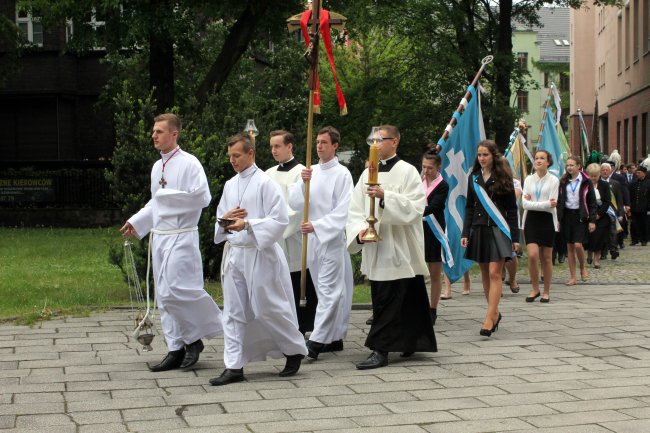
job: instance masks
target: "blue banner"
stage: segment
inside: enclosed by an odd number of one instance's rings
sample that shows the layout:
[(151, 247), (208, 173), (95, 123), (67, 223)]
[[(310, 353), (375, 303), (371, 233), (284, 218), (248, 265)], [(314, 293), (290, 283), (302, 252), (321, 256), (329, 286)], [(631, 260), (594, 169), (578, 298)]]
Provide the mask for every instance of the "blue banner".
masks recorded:
[(546, 117), (540, 143), (538, 145), (537, 150), (547, 150), (551, 155), (553, 160), (553, 164), (548, 171), (552, 174), (559, 178), (564, 174), (565, 170), (561, 147), (555, 124), (555, 118), (549, 103), (546, 109)]
[(477, 152), (477, 145), (484, 138), (483, 123), (480, 108), (479, 98), (475, 87), (469, 86), (471, 97), (466, 107), (446, 141), (441, 144), (442, 170), (443, 179), (449, 184), (449, 193), (445, 210), (446, 229), (452, 255), (454, 260), (453, 266), (443, 263), (444, 272), (452, 283), (461, 278), (474, 262), (464, 258), (465, 250), (460, 243), (467, 199), (468, 177), (471, 171)]

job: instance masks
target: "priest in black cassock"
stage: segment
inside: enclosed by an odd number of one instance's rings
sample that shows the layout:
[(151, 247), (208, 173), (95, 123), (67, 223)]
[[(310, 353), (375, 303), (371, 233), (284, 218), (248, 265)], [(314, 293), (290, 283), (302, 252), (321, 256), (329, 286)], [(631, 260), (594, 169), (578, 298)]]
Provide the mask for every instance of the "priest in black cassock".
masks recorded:
[[(367, 169), (363, 172), (353, 192), (346, 226), (348, 249), (351, 254), (362, 250), (361, 270), (370, 280), (374, 320), (369, 331), (365, 344), (372, 352), (366, 360), (357, 364), (358, 369), (378, 368), (388, 365), (388, 352), (400, 352), (402, 357), (409, 357), (415, 352), (437, 352), (437, 346), (429, 311), (429, 302), (424, 277), (428, 270), (424, 255), (424, 241), (422, 215), (427, 202), (419, 172), (414, 166), (400, 159), (396, 154), (400, 138), (398, 127), (391, 125), (384, 125), (379, 128), (382, 139), (379, 151), (380, 162), (378, 177), (379, 185), (366, 186), (369, 173)], [(366, 219), (369, 214), (370, 197), (377, 199), (375, 228), (382, 239), (378, 242), (365, 242), (360, 239), (367, 229)]]

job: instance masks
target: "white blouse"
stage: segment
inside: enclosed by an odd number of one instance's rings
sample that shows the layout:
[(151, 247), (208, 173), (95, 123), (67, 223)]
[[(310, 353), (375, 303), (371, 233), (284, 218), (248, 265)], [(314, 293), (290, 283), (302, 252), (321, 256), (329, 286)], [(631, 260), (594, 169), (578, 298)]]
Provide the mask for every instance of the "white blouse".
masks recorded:
[[(552, 213), (555, 231), (559, 231), (559, 224), (557, 216), (557, 207), (551, 207), (550, 200), (554, 198), (557, 202), (559, 190), (559, 179), (549, 172), (540, 178), (536, 172), (525, 179), (524, 184), (522, 198), (522, 204), (524, 211), (522, 225), (524, 225), (528, 211), (542, 211)], [(526, 196), (531, 196), (527, 200)]]

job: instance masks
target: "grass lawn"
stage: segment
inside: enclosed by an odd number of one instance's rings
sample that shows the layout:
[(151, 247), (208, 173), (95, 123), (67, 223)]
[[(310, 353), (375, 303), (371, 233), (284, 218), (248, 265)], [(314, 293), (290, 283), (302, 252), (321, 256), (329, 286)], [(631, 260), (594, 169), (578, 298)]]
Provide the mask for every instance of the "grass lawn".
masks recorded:
[[(129, 290), (119, 269), (110, 263), (108, 257), (109, 245), (114, 243), (121, 245), (122, 239), (117, 228), (91, 229), (27, 228), (0, 228), (0, 320), (18, 318), (19, 322), (31, 323), (42, 318), (60, 314), (84, 315), (93, 310), (121, 305), (130, 306)], [(369, 286), (363, 285), (355, 287), (354, 303), (366, 303), (370, 301)], [(221, 289), (218, 282), (206, 282), (206, 290), (222, 305)]]

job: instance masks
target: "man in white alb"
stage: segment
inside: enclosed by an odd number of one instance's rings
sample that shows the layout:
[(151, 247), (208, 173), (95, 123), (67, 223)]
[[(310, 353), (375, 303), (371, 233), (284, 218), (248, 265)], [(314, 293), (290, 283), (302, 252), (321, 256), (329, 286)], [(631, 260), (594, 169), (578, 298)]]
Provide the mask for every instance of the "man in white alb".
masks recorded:
[(210, 385), (219, 386), (244, 380), (244, 366), (251, 361), (265, 360), (267, 356), (274, 358), (286, 357), (286, 366), (279, 376), (292, 376), (299, 370), (301, 361), (307, 353), (304, 338), (298, 327), (289, 270), (286, 259), (279, 244), (288, 222), (287, 207), (279, 186), (254, 164), (255, 146), (249, 135), (239, 133), (228, 140), (228, 155), (232, 166), (238, 174), (226, 182), (217, 210), (218, 221), (215, 227), (215, 244), (226, 241), (222, 262), (222, 285), (224, 297), (223, 323), (224, 327), (224, 359), (225, 369), (220, 376), (210, 380)]
[[(415, 167), (399, 158), (396, 153), (400, 138), (398, 127), (391, 125), (383, 125), (379, 127), (382, 140), (379, 151), (380, 163), (378, 171), (379, 185), (367, 186), (369, 170), (365, 169), (354, 188), (346, 227), (347, 233), (348, 250), (352, 253), (362, 250), (361, 272), (369, 277), (371, 287), (372, 305), (374, 318), (366, 340), (365, 345), (373, 351), (367, 359), (357, 364), (357, 369), (372, 369), (388, 365), (388, 352), (400, 352), (403, 357), (411, 356), (415, 352), (437, 352), (437, 346), (429, 311), (429, 301), (423, 276), (428, 272), (424, 256), (424, 240), (422, 218), (426, 200), (419, 172)], [(361, 238), (367, 229), (366, 219), (369, 213), (369, 197), (377, 200), (375, 228), (382, 239), (378, 242), (364, 242)]]
[(152, 135), (154, 146), (161, 154), (161, 159), (154, 164), (151, 175), (151, 200), (125, 223), (121, 230), (124, 236), (135, 236), (141, 239), (152, 231), (151, 250), (156, 296), (163, 332), (169, 351), (160, 364), (150, 367), (150, 371), (164, 371), (176, 368), (188, 368), (196, 363), (203, 348), (202, 338), (213, 338), (222, 333), (221, 312), (214, 301), (204, 289), (204, 283), (197, 225), (203, 208), (209, 205), (211, 198), (206, 176), (201, 164), (194, 156), (181, 150), (176, 142), (182, 127), (177, 115), (166, 113), (156, 117)]
[[(302, 235), (300, 231), (300, 225), (303, 218), (302, 214), (291, 209), (287, 204), (289, 223), (284, 232), (283, 238), (279, 243), (283, 250), (287, 259), (290, 271), (300, 332), (304, 334), (313, 331), (316, 308), (318, 301), (311, 277), (307, 268), (306, 291), (306, 305), (300, 307), (300, 285), (302, 261)], [(301, 172), (305, 167), (296, 160), (293, 155), (294, 137), (290, 132), (283, 130), (275, 130), (270, 133), (270, 146), (273, 157), (280, 165), (269, 168), (266, 172), (281, 188), (284, 197), (288, 202), (288, 189), (291, 184), (301, 180)]]
[(301, 213), (304, 207), (304, 182), (310, 181), (309, 221), (301, 224), (301, 231), (308, 234), (308, 263), (318, 298), (314, 329), (307, 342), (308, 356), (317, 360), (319, 353), (326, 351), (343, 350), (343, 339), (346, 335), (352, 300), (353, 283), (351, 261), (346, 248), (345, 227), (353, 185), (352, 177), (347, 168), (339, 163), (336, 152), (340, 144), (340, 133), (334, 128), (329, 126), (320, 130), (317, 136), (317, 152), (321, 161), (314, 168), (302, 170), (301, 176), (303, 181), (291, 185), (289, 193), (289, 206)]

